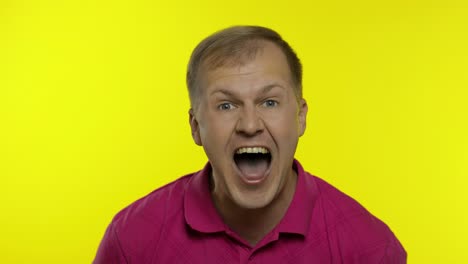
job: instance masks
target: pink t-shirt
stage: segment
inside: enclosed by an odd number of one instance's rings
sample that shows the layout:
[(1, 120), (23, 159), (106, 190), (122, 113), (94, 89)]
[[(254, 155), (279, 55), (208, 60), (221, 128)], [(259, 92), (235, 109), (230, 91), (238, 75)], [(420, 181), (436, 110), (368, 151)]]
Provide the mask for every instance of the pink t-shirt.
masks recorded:
[(237, 263), (320, 263), (390, 263), (395, 264), (406, 263), (406, 252), (390, 229), (357, 202), (324, 181), (305, 172), (299, 162), (294, 161), (294, 167), (299, 175), (294, 197), (285, 215), (279, 224), (256, 245), (252, 247), (223, 223), (212, 202), (209, 189), (209, 177), (211, 168), (209, 162), (202, 171), (185, 176), (153, 192), (132, 204), (117, 214), (109, 226), (99, 247), (94, 263), (181, 263), (226, 264)]

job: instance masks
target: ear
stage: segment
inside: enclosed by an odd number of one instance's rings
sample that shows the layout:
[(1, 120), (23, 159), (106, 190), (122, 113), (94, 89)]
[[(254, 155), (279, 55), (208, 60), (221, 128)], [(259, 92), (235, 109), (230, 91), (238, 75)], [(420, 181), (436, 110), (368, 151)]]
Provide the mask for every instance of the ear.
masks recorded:
[(299, 103), (298, 116), (299, 127), (298, 128), (299, 136), (301, 136), (304, 134), (306, 127), (306, 121), (308, 110), (308, 106), (306, 101), (302, 98)]
[(199, 127), (198, 121), (196, 119), (193, 108), (192, 107), (189, 111), (189, 125), (190, 123), (192, 137), (194, 141), (197, 145), (201, 146), (202, 144), (200, 136)]

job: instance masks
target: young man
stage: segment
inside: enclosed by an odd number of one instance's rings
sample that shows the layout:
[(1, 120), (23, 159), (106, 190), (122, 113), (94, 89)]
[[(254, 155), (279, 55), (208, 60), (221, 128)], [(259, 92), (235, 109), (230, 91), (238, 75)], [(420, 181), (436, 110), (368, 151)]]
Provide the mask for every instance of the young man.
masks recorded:
[(355, 201), (322, 180), (305, 172), (294, 156), (299, 137), (304, 133), (306, 127), (307, 103), (302, 97), (302, 74), (301, 63), (292, 49), (277, 33), (267, 28), (251, 26), (230, 27), (210, 36), (196, 47), (189, 62), (187, 80), (192, 107), (189, 112), (192, 136), (196, 144), (203, 146), (209, 161), (203, 170), (186, 176), (149, 194), (118, 213), (108, 228), (93, 263), (344, 263), (406, 263), (406, 252), (389, 228)]

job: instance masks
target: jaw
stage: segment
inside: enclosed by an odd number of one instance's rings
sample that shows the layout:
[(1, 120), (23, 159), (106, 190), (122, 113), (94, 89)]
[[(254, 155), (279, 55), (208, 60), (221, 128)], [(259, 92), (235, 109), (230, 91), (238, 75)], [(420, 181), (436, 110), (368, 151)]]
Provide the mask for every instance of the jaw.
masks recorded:
[[(252, 161), (252, 170), (248, 172), (250, 164), (240, 165), (239, 158), (235, 157), (236, 152), (240, 147), (246, 145), (238, 145), (230, 148), (224, 157), (214, 153), (210, 156), (217, 165), (214, 169), (212, 192), (214, 197), (217, 201), (220, 208), (228, 207), (235, 211), (258, 209), (272, 206), (274, 207), (275, 200), (282, 199), (284, 188), (288, 184), (290, 173), (288, 170), (292, 169), (292, 164), (286, 165), (289, 161), (281, 160), (280, 156), (285, 156), (279, 154), (276, 146), (261, 144), (270, 154), (265, 167), (265, 161)], [(242, 166), (249, 167), (241, 169)], [(241, 162), (249, 162), (245, 160)], [(251, 158), (256, 160), (256, 157)], [(252, 147), (254, 145), (248, 144)], [(284, 167), (285, 165), (289, 168)]]
[(274, 166), (276, 160), (272, 154), (267, 165), (261, 172), (253, 176), (245, 173), (238, 165), (233, 158), (231, 164), (232, 168), (226, 178), (226, 184), (225, 189), (227, 197), (230, 201), (230, 203), (237, 208), (235, 211), (242, 211), (246, 209), (250, 210), (263, 208), (269, 205), (276, 196), (277, 196), (279, 180), (276, 166)]
[(287, 209), (294, 194), (295, 186), (295, 180), (288, 171), (287, 175), (281, 176), (286, 172), (284, 169), (280, 171), (279, 165), (272, 159), (265, 179), (257, 183), (245, 183), (240, 177), (236, 170), (230, 172), (231, 175), (224, 175), (229, 177), (223, 191), (222, 187), (213, 193), (218, 209), (223, 216), (227, 216), (238, 221), (243, 221), (237, 217), (244, 218), (250, 216), (271, 218), (278, 215), (282, 216), (285, 209)]

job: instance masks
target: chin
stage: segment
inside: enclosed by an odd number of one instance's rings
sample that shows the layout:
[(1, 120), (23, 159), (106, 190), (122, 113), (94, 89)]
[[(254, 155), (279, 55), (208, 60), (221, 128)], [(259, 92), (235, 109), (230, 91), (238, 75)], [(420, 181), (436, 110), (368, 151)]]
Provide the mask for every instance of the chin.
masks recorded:
[(253, 190), (252, 189), (251, 193), (241, 193), (237, 194), (241, 197), (233, 197), (233, 202), (240, 208), (250, 210), (261, 209), (266, 207), (271, 204), (274, 198), (274, 194), (263, 193)]

